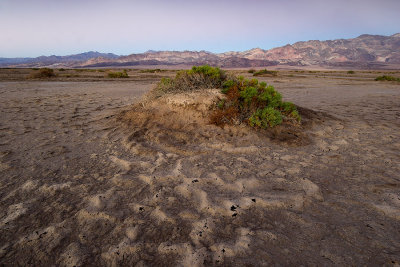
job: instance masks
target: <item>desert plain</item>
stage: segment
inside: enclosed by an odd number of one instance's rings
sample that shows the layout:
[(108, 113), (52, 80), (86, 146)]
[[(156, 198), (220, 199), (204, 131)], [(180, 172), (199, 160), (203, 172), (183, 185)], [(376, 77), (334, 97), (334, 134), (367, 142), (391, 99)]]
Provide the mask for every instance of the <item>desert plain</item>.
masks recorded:
[[(193, 101), (193, 95), (169, 96), (147, 108), (153, 113), (131, 112), (132, 107), (163, 77), (174, 77), (175, 70), (156, 71), (128, 70), (129, 79), (105, 79), (108, 70), (56, 70), (57, 77), (44, 80), (28, 79), (31, 69), (0, 69), (0, 266), (247, 266), (298, 265), (320, 266), (339, 265), (375, 265), (400, 266), (400, 82), (374, 81), (377, 76), (386, 74), (400, 77), (400, 71), (356, 71), (352, 74), (344, 70), (279, 70), (277, 76), (256, 77), (272, 85), (283, 95), (284, 99), (304, 108), (310, 115), (304, 118), (304, 136), (289, 140), (277, 138), (244, 126), (220, 127), (209, 124), (201, 112), (207, 112), (206, 102)], [(250, 78), (248, 70), (229, 70)], [(200, 92), (196, 97), (204, 97)]]

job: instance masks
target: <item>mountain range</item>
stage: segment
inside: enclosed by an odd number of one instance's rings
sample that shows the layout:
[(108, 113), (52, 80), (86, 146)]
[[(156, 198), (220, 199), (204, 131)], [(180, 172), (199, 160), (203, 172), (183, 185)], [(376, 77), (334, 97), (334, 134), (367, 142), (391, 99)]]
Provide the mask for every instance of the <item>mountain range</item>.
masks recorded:
[(315, 40), (299, 42), (267, 50), (256, 48), (242, 52), (213, 53), (205, 51), (154, 51), (150, 50), (144, 53), (121, 56), (109, 53), (89, 52), (66, 56), (43, 56), (35, 58), (0, 58), (0, 67), (57, 67), (80, 68), (153, 66), (188, 66), (206, 64), (228, 68), (235, 68), (281, 66), (297, 66), (301, 67), (308, 66), (369, 69), (388, 68), (398, 69), (400, 65), (400, 32), (391, 36), (371, 35), (365, 34), (356, 38), (321, 41)]

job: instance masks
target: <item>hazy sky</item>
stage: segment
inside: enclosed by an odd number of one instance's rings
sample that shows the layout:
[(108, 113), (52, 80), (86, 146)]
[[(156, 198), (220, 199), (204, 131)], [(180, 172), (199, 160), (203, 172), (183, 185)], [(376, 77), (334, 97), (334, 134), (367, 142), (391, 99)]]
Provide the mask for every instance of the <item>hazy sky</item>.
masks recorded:
[(389, 35), (400, 32), (400, 0), (249, 0), (143, 0), (139, 1), (105, 0), (0, 0), (0, 57), (16, 57), (50, 55), (63, 55), (79, 53), (92, 50), (102, 52), (109, 52), (124, 55), (152, 50), (205, 50), (214, 52), (241, 51), (257, 47), (267, 49), (295, 42), (316, 39), (321, 40), (356, 37), (362, 33)]

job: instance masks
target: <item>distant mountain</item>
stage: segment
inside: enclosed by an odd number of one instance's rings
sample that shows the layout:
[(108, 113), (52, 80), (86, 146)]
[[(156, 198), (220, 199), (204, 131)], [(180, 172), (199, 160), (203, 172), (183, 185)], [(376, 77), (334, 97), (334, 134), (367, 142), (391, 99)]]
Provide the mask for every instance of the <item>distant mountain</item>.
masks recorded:
[(343, 39), (324, 41), (316, 41), (298, 42), (294, 44), (268, 50), (255, 49), (241, 53), (238, 57), (243, 57), (251, 59), (258, 59), (275, 61), (279, 61), (279, 64), (298, 65), (344, 66), (357, 66), (361, 67), (376, 66), (388, 64), (400, 64), (400, 34), (396, 34), (391, 36), (367, 35), (362, 35), (353, 39)]
[(365, 34), (353, 39), (342, 39), (323, 41), (314, 40), (302, 42), (266, 50), (256, 48), (242, 52), (228, 52), (217, 54), (205, 51), (156, 51), (150, 50), (144, 53), (119, 56), (112, 54), (104, 54), (96, 52), (89, 52), (77, 55), (58, 57), (60, 56), (41, 57), (30, 59), (0, 59), (0, 66), (27, 67), (53, 66), (80, 67), (116, 67), (143, 66), (172, 65), (186, 66), (206, 64), (228, 68), (242, 67), (295, 66), (347, 67), (352, 68), (400, 68), (400, 33), (391, 36), (369, 35)]
[(34, 58), (0, 58), (0, 66), (5, 67), (5, 66), (10, 67), (39, 67), (64, 64), (64, 66), (66, 62), (68, 66), (77, 66), (84, 62), (94, 58), (102, 58), (103, 60), (110, 59), (115, 59), (120, 56), (110, 53), (102, 53), (92, 51), (79, 54), (64, 56), (54, 56), (56, 55), (48, 56), (42, 56)]

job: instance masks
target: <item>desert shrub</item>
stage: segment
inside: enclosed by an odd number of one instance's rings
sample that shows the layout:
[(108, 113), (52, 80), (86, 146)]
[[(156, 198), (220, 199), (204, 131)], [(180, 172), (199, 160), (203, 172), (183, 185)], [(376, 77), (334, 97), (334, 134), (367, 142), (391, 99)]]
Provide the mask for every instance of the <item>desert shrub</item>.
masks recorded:
[(127, 70), (123, 70), (123, 72), (114, 72), (108, 73), (108, 77), (111, 78), (128, 78), (129, 76), (127, 72)]
[(254, 69), (247, 70), (249, 71), (247, 72), (252, 74), (256, 72), (256, 70), (255, 69)]
[(352, 70), (347, 71), (348, 74), (354, 74), (356, 73)]
[(238, 77), (224, 82), (222, 86), (222, 92), (227, 97), (218, 101), (214, 111), (211, 115), (211, 122), (217, 125), (232, 124), (238, 124), (245, 122), (253, 127), (264, 128), (273, 127), (280, 124), (284, 121), (297, 124), (301, 119), (296, 107), (293, 103), (282, 101), (282, 95), (276, 91), (274, 87), (263, 82), (259, 83), (257, 79), (246, 80), (242, 77)]
[(166, 92), (171, 91), (174, 86), (174, 83), (173, 79), (169, 78), (167, 78), (163, 77), (159, 83), (157, 85), (156, 90), (162, 92)]
[(269, 71), (271, 70), (263, 69), (265, 70), (261, 70), (253, 73), (253, 76), (260, 76), (267, 75), (276, 76), (278, 75), (278, 71)]
[(376, 78), (375, 77), (375, 81), (396, 81), (400, 82), (400, 78), (397, 78), (392, 76), (382, 75), (384, 76), (380, 76)]
[(282, 115), (280, 111), (271, 107), (266, 107), (262, 109), (257, 109), (251, 116), (249, 119), (249, 125), (253, 127), (257, 126), (263, 128), (273, 127), (282, 123)]
[(140, 73), (153, 73), (164, 72), (167, 70), (162, 70), (158, 68), (156, 69), (150, 69), (140, 70)]
[(221, 88), (222, 84), (226, 81), (227, 77), (226, 73), (218, 68), (211, 67), (208, 65), (204, 65), (202, 66), (194, 66), (189, 70), (182, 70), (177, 72), (175, 78), (163, 78), (156, 86), (155, 90), (162, 93), (174, 92), (187, 91), (191, 91), (200, 89), (215, 88)]
[(59, 71), (65, 71), (65, 69), (64, 68), (60, 68)]
[(54, 70), (49, 68), (40, 68), (42, 69), (38, 69), (38, 71), (34, 71), (34, 72), (30, 74), (30, 78), (34, 78), (41, 79), (54, 77), (57, 75), (54, 72)]
[(246, 123), (253, 127), (266, 128), (275, 126), (285, 122), (298, 124), (301, 119), (296, 107), (293, 103), (282, 101), (282, 95), (276, 91), (274, 87), (256, 79), (246, 79), (242, 76), (235, 77), (229, 76), (223, 71), (219, 69), (206, 65), (202, 66), (195, 66), (191, 69), (178, 71), (174, 78), (162, 78), (153, 91), (155, 97), (167, 93), (184, 92), (212, 88), (220, 88), (225, 97), (217, 101), (210, 116), (210, 121), (217, 125)]

